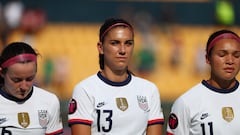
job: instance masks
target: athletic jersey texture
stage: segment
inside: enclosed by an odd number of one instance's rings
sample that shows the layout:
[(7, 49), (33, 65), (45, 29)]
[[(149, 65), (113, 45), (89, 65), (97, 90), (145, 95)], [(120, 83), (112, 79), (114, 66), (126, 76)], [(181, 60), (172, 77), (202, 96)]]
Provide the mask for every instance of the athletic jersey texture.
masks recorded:
[(163, 115), (161, 107), (160, 97), (159, 92), (156, 86), (152, 83), (146, 80), (133, 76), (130, 73), (127, 80), (123, 82), (119, 83), (109, 81), (98, 73), (88, 78), (76, 85), (74, 90), (72, 99), (69, 105), (69, 125), (78, 124), (85, 124), (91, 126), (92, 135), (106, 135), (110, 134), (119, 135), (142, 135), (146, 134), (146, 126), (154, 124), (163, 124)]
[(58, 98), (55, 95), (40, 88), (33, 86), (33, 91), (31, 95), (26, 101), (20, 102), (13, 101), (12, 98), (1, 90), (0, 91), (0, 131), (1, 135), (54, 135), (61, 134), (63, 131), (62, 122), (60, 116), (60, 106)]
[(234, 88), (226, 90), (217, 89), (209, 85), (206, 81), (202, 81), (202, 82), (198, 84), (177, 99), (173, 105), (169, 118), (168, 125), (167, 129), (168, 135), (240, 135), (240, 121), (239, 123), (240, 117), (240, 92), (239, 83), (238, 81)]

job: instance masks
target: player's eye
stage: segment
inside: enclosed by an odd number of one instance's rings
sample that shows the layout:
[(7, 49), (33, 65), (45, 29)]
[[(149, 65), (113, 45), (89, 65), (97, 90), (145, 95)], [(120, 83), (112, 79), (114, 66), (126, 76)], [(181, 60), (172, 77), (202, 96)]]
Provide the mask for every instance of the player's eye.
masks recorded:
[(128, 40), (128, 42), (127, 40), (125, 44), (129, 46), (133, 45), (134, 43), (134, 41), (132, 40)]
[(26, 81), (32, 81), (35, 77), (36, 76), (31, 76), (33, 77), (26, 78)]
[(117, 45), (121, 42), (117, 41), (111, 41), (110, 44), (113, 45)]
[(19, 78), (11, 78), (11, 80), (15, 83), (17, 83), (23, 81), (23, 79)]

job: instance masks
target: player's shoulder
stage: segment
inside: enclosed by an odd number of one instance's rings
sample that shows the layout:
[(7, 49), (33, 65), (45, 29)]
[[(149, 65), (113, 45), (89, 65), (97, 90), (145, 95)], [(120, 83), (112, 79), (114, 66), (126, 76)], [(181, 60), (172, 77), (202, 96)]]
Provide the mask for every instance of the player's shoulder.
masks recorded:
[(202, 89), (206, 88), (202, 83), (201, 81), (200, 83), (198, 83), (193, 86), (185, 92), (182, 96), (185, 97), (190, 97), (199, 96), (199, 94), (200, 94), (205, 91)]
[(57, 97), (55, 93), (54, 95), (54, 93), (44, 89), (37, 86), (33, 86), (34, 94), (34, 95), (43, 97), (46, 98), (44, 97), (48, 98), (46, 97), (50, 98), (54, 98)]
[(156, 86), (156, 84), (144, 78), (133, 75), (132, 76), (132, 81), (133, 81), (141, 85), (147, 85), (152, 86)]
[(82, 85), (86, 85), (90, 84), (91, 85), (95, 83), (92, 83), (96, 81), (97, 78), (98, 80), (97, 74), (92, 74), (94, 75), (91, 75), (80, 81), (75, 85), (77, 87)]
[(200, 100), (202, 97), (202, 95), (204, 87), (202, 83), (199, 83), (193, 86), (189, 89), (186, 91), (175, 100), (175, 104), (189, 104), (196, 103), (192, 101)]
[(147, 93), (151, 92), (149, 93), (158, 93), (160, 91), (155, 83), (152, 82), (146, 79), (136, 76), (132, 75), (132, 79), (130, 83), (131, 86), (137, 88), (141, 89), (142, 90), (147, 92)]
[(39, 107), (40, 106), (44, 106), (46, 105), (50, 108), (57, 105), (58, 106), (60, 102), (60, 101), (56, 94), (53, 93), (42, 88), (34, 86), (33, 93), (32, 97), (29, 100), (36, 102), (38, 102)]

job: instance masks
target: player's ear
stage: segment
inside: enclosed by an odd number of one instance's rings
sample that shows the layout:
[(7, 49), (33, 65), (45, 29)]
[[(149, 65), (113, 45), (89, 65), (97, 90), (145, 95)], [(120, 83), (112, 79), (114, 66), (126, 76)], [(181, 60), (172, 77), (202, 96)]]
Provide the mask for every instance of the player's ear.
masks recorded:
[(4, 77), (3, 70), (1, 66), (0, 68), (0, 76), (3, 77)]
[(210, 64), (210, 59), (208, 55), (205, 55), (206, 63), (209, 64)]
[(99, 41), (97, 44), (97, 46), (99, 54), (103, 54), (103, 46), (102, 42)]

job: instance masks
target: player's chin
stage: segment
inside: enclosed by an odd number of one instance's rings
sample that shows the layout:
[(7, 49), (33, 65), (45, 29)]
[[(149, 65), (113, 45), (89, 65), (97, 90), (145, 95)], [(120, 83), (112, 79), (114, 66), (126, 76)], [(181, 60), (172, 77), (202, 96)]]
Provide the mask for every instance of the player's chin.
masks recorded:
[(22, 95), (19, 95), (15, 96), (16, 98), (21, 100), (22, 99), (26, 98), (28, 96)]
[(236, 74), (227, 74), (224, 76), (224, 80), (229, 80), (227, 81), (235, 80)]
[(21, 92), (15, 96), (19, 99), (23, 99), (27, 97), (29, 93), (28, 92), (24, 92), (24, 93)]
[(119, 63), (116, 67), (117, 70), (122, 71), (127, 69), (128, 65), (127, 64)]

